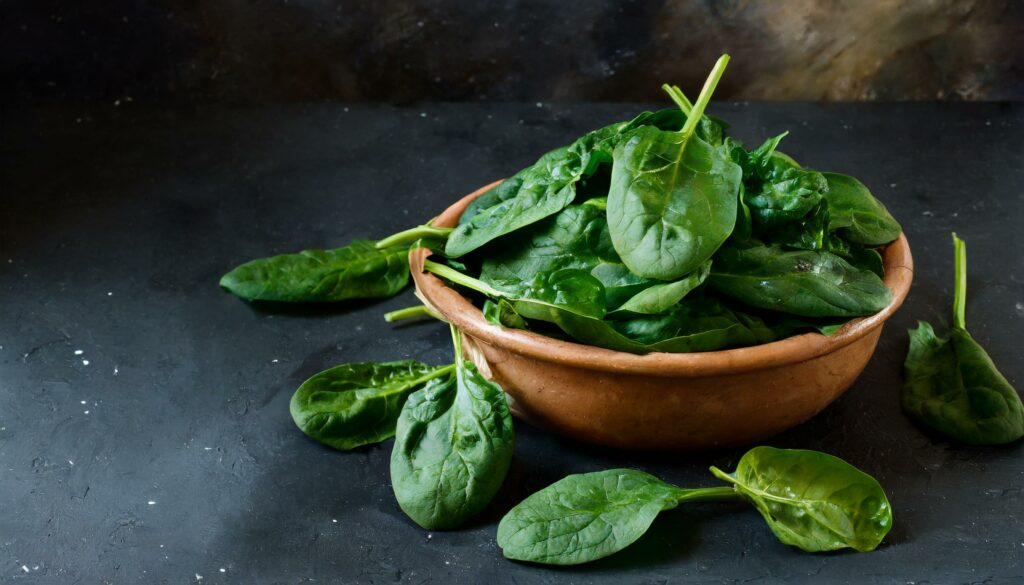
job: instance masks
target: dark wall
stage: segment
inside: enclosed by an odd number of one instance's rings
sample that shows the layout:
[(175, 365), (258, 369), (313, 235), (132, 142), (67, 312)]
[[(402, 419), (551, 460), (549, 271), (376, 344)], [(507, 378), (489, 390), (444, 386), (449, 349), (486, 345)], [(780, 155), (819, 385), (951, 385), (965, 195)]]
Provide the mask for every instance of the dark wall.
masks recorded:
[(671, 80), (694, 94), (717, 55), (728, 50), (734, 58), (716, 96), (723, 99), (884, 100), (945, 100), (1024, 99), (1024, 2), (991, 0), (877, 1), (793, 0), (784, 2), (720, 1), (507, 0), (500, 2), (459, 0), (330, 2), (325, 0), (121, 0), (65, 3), (53, 0), (0, 0), (0, 96), (6, 103), (91, 99), (145, 99), (248, 103), (300, 100), (658, 100), (660, 83)]

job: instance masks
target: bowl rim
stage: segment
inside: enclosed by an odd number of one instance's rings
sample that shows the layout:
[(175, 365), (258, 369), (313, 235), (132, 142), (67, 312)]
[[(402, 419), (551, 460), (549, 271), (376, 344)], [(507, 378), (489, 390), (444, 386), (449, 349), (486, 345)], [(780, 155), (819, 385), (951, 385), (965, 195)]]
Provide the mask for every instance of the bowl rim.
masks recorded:
[[(637, 374), (661, 377), (691, 377), (731, 373), (743, 373), (786, 365), (816, 358), (834, 352), (867, 336), (883, 325), (903, 303), (909, 291), (913, 276), (913, 261), (906, 237), (902, 232), (900, 237), (883, 248), (884, 284), (893, 291), (891, 302), (882, 310), (870, 316), (852, 319), (837, 332), (829, 336), (813, 332), (755, 346), (706, 352), (680, 353), (654, 352), (640, 355), (555, 339), (530, 331), (500, 327), (487, 321), (478, 307), (434, 275), (423, 271), (423, 262), (431, 254), (426, 248), (415, 248), (410, 251), (409, 264), (417, 295), (424, 303), (471, 337), (484, 343), (539, 360), (570, 366), (613, 373)], [(432, 221), (432, 225), (439, 227), (454, 227), (470, 202), (503, 181), (499, 180), (479, 188), (454, 203)]]

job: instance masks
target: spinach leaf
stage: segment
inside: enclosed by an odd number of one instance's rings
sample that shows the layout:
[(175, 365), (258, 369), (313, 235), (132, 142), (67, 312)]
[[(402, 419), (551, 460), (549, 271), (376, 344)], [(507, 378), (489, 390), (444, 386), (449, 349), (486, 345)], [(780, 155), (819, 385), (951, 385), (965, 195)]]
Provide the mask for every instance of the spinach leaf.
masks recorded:
[(732, 232), (737, 216), (737, 195), (743, 171), (718, 150), (694, 134), (713, 91), (728, 61), (728, 56), (723, 56), (716, 64), (688, 118), (686, 125), (678, 132), (660, 130), (652, 126), (642, 126), (623, 137), (615, 149), (607, 211), (611, 239), (624, 264), (636, 275), (647, 278), (674, 280), (692, 272), (710, 257)]
[(616, 258), (607, 234), (607, 223), (599, 206), (587, 203), (582, 205), (570, 205), (557, 214), (508, 236), (500, 241), (500, 245), (489, 246), (481, 266), (480, 279), (491, 284), (500, 281), (517, 280), (527, 280), (537, 273), (554, 271), (564, 268), (591, 270), (612, 257)]
[(778, 449), (761, 445), (743, 455), (734, 474), (728, 474), (715, 467), (710, 468), (716, 477), (733, 484), (735, 490), (751, 502), (763, 516), (772, 531), (780, 541), (809, 552), (816, 552), (850, 548), (863, 552), (874, 550), (892, 527), (891, 508), (883, 490), (875, 479), (836, 457), (815, 451)]
[(815, 208), (801, 218), (782, 225), (769, 236), (770, 242), (790, 248), (805, 250), (827, 250), (829, 217), (828, 204), (822, 199)]
[(406, 247), (400, 246), (378, 249), (372, 241), (356, 240), (347, 246), (330, 250), (306, 250), (296, 254), (286, 254), (251, 261), (236, 267), (221, 278), (220, 286), (233, 294), (251, 301), (300, 302), (327, 302), (351, 299), (382, 298), (393, 296), (405, 287), (409, 277)]
[(798, 221), (814, 211), (822, 201), (828, 188), (828, 183), (822, 173), (803, 169), (772, 153), (762, 162), (755, 162), (756, 175), (754, 179), (745, 183), (745, 202), (750, 209), (756, 233), (769, 233), (788, 223)]
[(456, 357), (454, 378), (436, 380), (410, 396), (399, 417), (390, 468), (394, 492), (401, 509), (422, 528), (439, 530), (456, 528), (483, 510), (501, 487), (513, 456), (514, 433), (505, 395), (501, 387), (483, 377), (472, 363), (463, 359), (460, 333), (452, 326)]
[(786, 251), (776, 246), (756, 246), (748, 248), (729, 246), (716, 253), (708, 282), (711, 287), (721, 293), (753, 307), (808, 317), (849, 317), (872, 314), (886, 307), (891, 299), (891, 293), (878, 276), (871, 271), (858, 269), (836, 255), (822, 251)]
[(504, 328), (525, 329), (529, 329), (529, 325), (523, 317), (517, 313), (511, 303), (504, 299), (500, 299), (496, 301), (486, 299), (483, 306), (482, 312), (486, 320), (491, 323)]
[(661, 511), (677, 507), (680, 502), (730, 499), (734, 497), (728, 488), (680, 489), (641, 471), (629, 469), (613, 469), (599, 472), (568, 476), (533, 494), (509, 511), (498, 526), (497, 541), (506, 558), (556, 565), (575, 565), (606, 557), (627, 547), (644, 534)]
[(660, 315), (638, 316), (630, 319), (613, 321), (609, 324), (617, 332), (634, 342), (643, 344), (645, 351), (682, 352), (711, 351), (753, 345), (772, 341), (777, 337), (776, 332), (759, 317), (730, 309), (713, 297), (686, 298), (665, 314)]
[(450, 377), (455, 366), (431, 366), (410, 360), (380, 363), (358, 363), (339, 365), (318, 373), (307, 380), (295, 391), (290, 403), (290, 412), (295, 423), (307, 436), (336, 449), (349, 450), (363, 445), (382, 441), (394, 435), (396, 422), (402, 407), (409, 394), (436, 378)]
[[(495, 287), (511, 281), (528, 281), (537, 274), (572, 268), (588, 271), (604, 285), (607, 309), (614, 309), (651, 287), (667, 284), (680, 293), (688, 292), (687, 283), (670, 283), (636, 276), (622, 263), (612, 244), (602, 206), (603, 198), (589, 200), (581, 205), (570, 205), (560, 212), (501, 240), (501, 246), (488, 246), (479, 279)], [(694, 283), (689, 275), (682, 280), (695, 286), (703, 281)], [(699, 277), (702, 266), (696, 271)]]
[(917, 330), (909, 330), (910, 346), (904, 366), (904, 381), (902, 400), (904, 410), (915, 419), (961, 442), (981, 445), (1009, 443), (1024, 437), (1024, 406), (1019, 395), (997, 368), (987, 353), (967, 332), (965, 318), (966, 290), (966, 245), (954, 233), (955, 265), (954, 325), (947, 337), (938, 337), (928, 323), (920, 321)]
[[(452, 258), (458, 258), (501, 236), (533, 223), (558, 212), (572, 202), (576, 195), (575, 186), (590, 162), (587, 154), (567, 146), (548, 153), (532, 166), (525, 169), (508, 181), (509, 187), (496, 193), (495, 198), (508, 197), (499, 202), (472, 214), (452, 232), (447, 241), (445, 255)], [(493, 200), (489, 196), (484, 202)]]
[(830, 230), (838, 230), (839, 235), (850, 242), (870, 246), (878, 246), (886, 244), (898, 238), (901, 232), (901, 227), (881, 202), (874, 198), (866, 186), (853, 177), (836, 173), (821, 173), (829, 186), (826, 193), (830, 214)]
[(641, 354), (654, 351), (675, 352), (708, 351), (761, 343), (774, 339), (774, 332), (759, 318), (734, 312), (710, 299), (686, 299), (673, 307), (668, 315), (641, 316), (618, 321), (603, 320), (600, 283), (583, 271), (570, 269), (536, 275), (529, 285), (510, 283), (507, 288), (515, 292), (506, 292), (440, 264), (427, 260), (424, 264), (425, 269), (454, 283), (509, 303), (517, 315), (554, 324), (579, 342), (615, 350)]
[(690, 292), (702, 284), (708, 278), (712, 261), (708, 260), (697, 268), (694, 272), (677, 281), (652, 285), (641, 290), (609, 314), (615, 316), (629, 314), (642, 314), (651, 315), (663, 313), (678, 303)]

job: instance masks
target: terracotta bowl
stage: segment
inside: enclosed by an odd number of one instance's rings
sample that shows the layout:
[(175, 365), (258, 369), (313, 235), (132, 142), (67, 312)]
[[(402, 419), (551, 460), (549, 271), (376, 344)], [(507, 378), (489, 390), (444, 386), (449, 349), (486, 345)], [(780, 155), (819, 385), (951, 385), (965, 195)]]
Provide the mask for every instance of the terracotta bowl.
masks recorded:
[[(892, 302), (878, 314), (853, 320), (832, 336), (809, 333), (754, 347), (700, 353), (636, 355), (554, 339), (527, 331), (501, 328), (486, 321), (478, 308), (435, 276), (421, 270), (428, 251), (421, 249), (410, 254), (410, 265), (419, 298), (463, 331), (465, 354), (508, 392), (513, 413), (524, 421), (582, 441), (621, 448), (657, 450), (693, 450), (746, 444), (777, 434), (809, 419), (839, 397), (861, 373), (875, 349), (884, 324), (902, 304), (912, 283), (913, 265), (907, 240), (902, 236), (883, 250), (886, 284), (893, 292)], [(470, 201), (493, 186), (494, 182), (459, 200), (434, 220), (436, 226), (453, 227)]]

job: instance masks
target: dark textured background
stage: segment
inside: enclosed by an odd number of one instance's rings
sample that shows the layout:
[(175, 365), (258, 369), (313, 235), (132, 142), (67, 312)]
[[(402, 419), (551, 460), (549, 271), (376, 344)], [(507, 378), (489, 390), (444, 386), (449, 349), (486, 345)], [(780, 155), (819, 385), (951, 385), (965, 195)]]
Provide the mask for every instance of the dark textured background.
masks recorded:
[(891, 499), (896, 525), (879, 550), (871, 553), (805, 554), (777, 542), (756, 513), (736, 504), (689, 506), (662, 515), (643, 539), (617, 556), (570, 570), (506, 562), (494, 542), (498, 518), (521, 498), (570, 473), (624, 466), (641, 468), (683, 486), (712, 485), (708, 464), (731, 470), (743, 450), (682, 456), (624, 453), (580, 445), (517, 422), (516, 457), (503, 490), (482, 518), (460, 531), (429, 533), (407, 520), (394, 501), (387, 470), (392, 441), (345, 454), (306, 439), (288, 416), (288, 398), (306, 376), (341, 362), (416, 358), (432, 364), (451, 362), (449, 334), (434, 322), (393, 327), (382, 320), (383, 312), (416, 302), (409, 291), (392, 300), (273, 313), (253, 307), (217, 289), (219, 275), (242, 260), (311, 246), (332, 247), (356, 237), (377, 237), (424, 221), (464, 194), (533, 161), (537, 154), (641, 109), (637, 104), (434, 104), (414, 108), (342, 104), (177, 110), (147, 106), (50, 107), (14, 111), (0, 127), (0, 533), (0, 583), (51, 584), (201, 584), (582, 584), (749, 583), (1020, 584), (1024, 579), (1024, 444), (982, 449), (955, 445), (917, 429), (900, 411), (899, 393), (907, 330), (918, 319), (948, 323), (952, 294), (952, 229), (966, 239), (969, 252), (968, 326), (1012, 383), (1024, 385), (1024, 241), (1024, 107), (1018, 104), (714, 104), (710, 112), (731, 121), (735, 133), (749, 142), (789, 129), (784, 150), (811, 167), (854, 174), (868, 184), (902, 222), (916, 259), (915, 281), (906, 303), (887, 326), (868, 368), (845, 396), (812, 420), (768, 442), (777, 446), (819, 449), (837, 455), (877, 477)]
[(715, 58), (727, 50), (734, 58), (716, 98), (741, 100), (1024, 100), (1024, 3), (1011, 0), (790, 0), (782, 3), (735, 0), (588, 1), (522, 0), (475, 2), (463, 0), (332, 2), (324, 0), (107, 0), (100, 2), (69, 2), (65, 0), (0, 0), (0, 99), (4, 102), (46, 102), (82, 99), (252, 103), (331, 100), (353, 101), (478, 100), (520, 101), (579, 100), (661, 100), (660, 84), (672, 81), (694, 96)]

